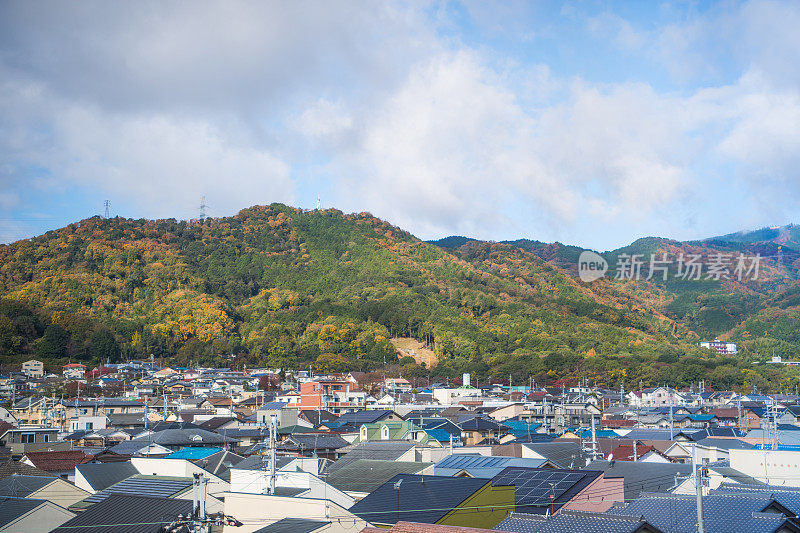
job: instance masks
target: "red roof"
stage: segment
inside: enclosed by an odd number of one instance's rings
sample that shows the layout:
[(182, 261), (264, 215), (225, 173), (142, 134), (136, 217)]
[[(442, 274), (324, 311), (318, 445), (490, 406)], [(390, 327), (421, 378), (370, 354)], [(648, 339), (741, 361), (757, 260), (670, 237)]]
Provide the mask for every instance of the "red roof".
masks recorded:
[(62, 368), (86, 368), (85, 365), (78, 363), (70, 363), (68, 364), (63, 366)]
[[(634, 461), (634, 445), (621, 444), (612, 450), (612, 460), (623, 461)], [(636, 459), (640, 458), (645, 454), (654, 449), (654, 446), (636, 445)]]
[(15, 426), (5, 421), (0, 421), (0, 437), (4, 434), (10, 429), (14, 428)]
[(632, 427), (636, 424), (636, 420), (618, 419), (606, 419), (602, 421), (602, 426), (606, 428), (615, 428)]
[(30, 452), (24, 455), (35, 467), (48, 472), (57, 472), (71, 470), (77, 465), (90, 462), (94, 456), (88, 455), (81, 451), (46, 451), (44, 452)]
[(486, 533), (493, 530), (458, 526), (416, 523), (401, 521), (393, 526), (389, 531), (392, 533)]

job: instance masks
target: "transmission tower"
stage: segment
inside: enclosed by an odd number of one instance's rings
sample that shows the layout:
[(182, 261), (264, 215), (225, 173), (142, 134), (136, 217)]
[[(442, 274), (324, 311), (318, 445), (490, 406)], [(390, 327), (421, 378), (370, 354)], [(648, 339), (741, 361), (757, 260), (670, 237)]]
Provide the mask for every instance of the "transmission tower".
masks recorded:
[(201, 203), (199, 207), (200, 211), (200, 215), (199, 217), (201, 222), (204, 221), (207, 216), (206, 211), (206, 210), (209, 206), (205, 204), (205, 196), (201, 196)]
[(106, 199), (104, 202), (104, 218), (109, 220), (110, 216), (110, 200)]

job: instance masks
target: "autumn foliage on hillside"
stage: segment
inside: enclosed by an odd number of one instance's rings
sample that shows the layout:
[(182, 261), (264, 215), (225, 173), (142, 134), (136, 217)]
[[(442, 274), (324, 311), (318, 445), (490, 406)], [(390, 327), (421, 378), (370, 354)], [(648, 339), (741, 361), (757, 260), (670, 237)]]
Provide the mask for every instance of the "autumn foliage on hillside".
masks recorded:
[[(336, 210), (304, 211), (275, 204), (244, 209), (237, 216), (201, 221), (109, 219), (94, 217), (35, 238), (0, 247), (0, 352), (17, 362), (34, 355), (46, 359), (51, 366), (67, 360), (104, 361), (153, 356), (170, 358), (174, 364), (230, 364), (233, 355), (239, 364), (316, 369), (320, 371), (372, 370), (398, 360), (392, 337), (413, 337), (434, 350), (439, 360), (433, 375), (456, 375), (465, 370), (481, 376), (556, 379), (577, 375), (615, 387), (626, 380), (693, 382), (721, 363), (697, 347), (698, 334), (658, 312), (648, 300), (609, 285), (588, 290), (558, 267), (511, 245), (479, 243), (455, 256), (367, 213), (344, 214)], [(743, 379), (726, 374), (726, 380), (738, 383)]]

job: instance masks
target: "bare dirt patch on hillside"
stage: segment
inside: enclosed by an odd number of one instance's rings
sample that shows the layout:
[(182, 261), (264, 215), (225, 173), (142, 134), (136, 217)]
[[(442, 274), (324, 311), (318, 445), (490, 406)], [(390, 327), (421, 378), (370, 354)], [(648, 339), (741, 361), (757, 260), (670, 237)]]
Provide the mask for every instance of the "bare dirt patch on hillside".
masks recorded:
[(425, 363), (428, 368), (434, 368), (438, 363), (438, 359), (435, 353), (423, 343), (411, 337), (393, 337), (391, 342), (399, 352), (399, 358), (408, 356), (413, 357), (417, 364)]

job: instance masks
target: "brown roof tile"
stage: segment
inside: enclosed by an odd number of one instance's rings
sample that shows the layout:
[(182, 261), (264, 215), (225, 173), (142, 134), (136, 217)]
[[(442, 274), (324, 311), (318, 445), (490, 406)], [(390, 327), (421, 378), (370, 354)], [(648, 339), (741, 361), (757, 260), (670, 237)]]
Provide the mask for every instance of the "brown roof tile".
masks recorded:
[(47, 451), (43, 452), (29, 452), (24, 456), (39, 469), (49, 472), (56, 472), (74, 469), (75, 465), (90, 462), (94, 456), (88, 455), (81, 451)]

